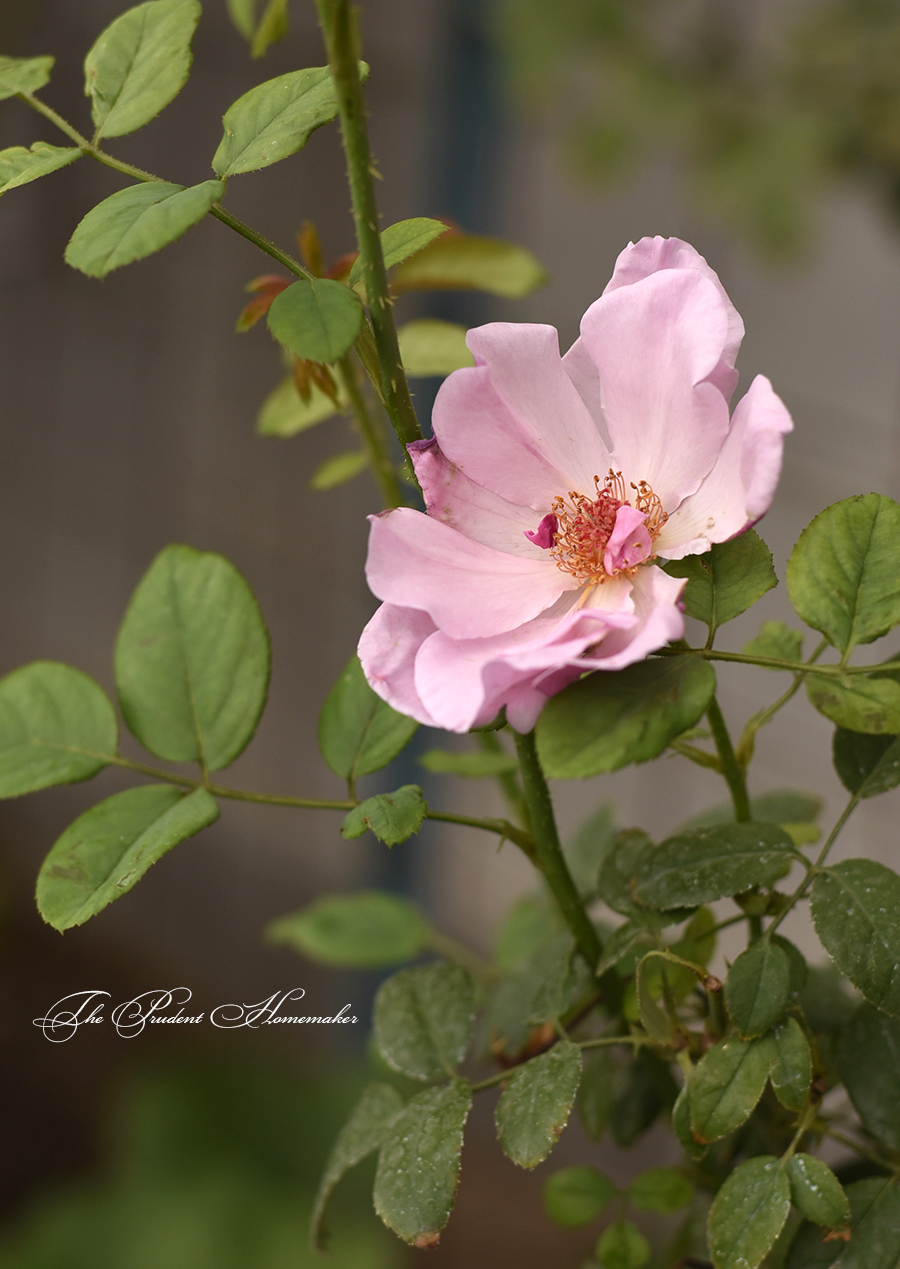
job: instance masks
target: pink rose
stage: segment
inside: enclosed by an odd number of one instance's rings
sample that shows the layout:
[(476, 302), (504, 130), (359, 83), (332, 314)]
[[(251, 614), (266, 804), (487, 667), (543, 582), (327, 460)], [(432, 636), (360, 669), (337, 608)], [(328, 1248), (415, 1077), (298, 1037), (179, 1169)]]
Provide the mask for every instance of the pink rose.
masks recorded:
[(511, 725), (521, 732), (531, 730), (547, 698), (590, 669), (619, 670), (682, 635), (681, 580), (670, 577), (652, 561), (699, 553), (744, 531), (769, 509), (780, 472), (784, 435), (792, 426), (787, 410), (764, 376), (757, 376), (729, 420), (729, 400), (738, 379), (734, 364), (744, 327), (716, 275), (692, 247), (676, 239), (646, 238), (622, 251), (609, 285), (582, 318), (580, 337), (562, 359), (554, 327), (494, 322), (467, 333), (477, 366), (452, 373), (438, 393), (433, 416), (435, 437), (409, 446), (428, 512), (400, 508), (372, 517), (366, 579), (382, 605), (362, 633), (358, 653), (370, 686), (396, 709), (429, 725), (460, 732), (490, 722), (504, 705)]

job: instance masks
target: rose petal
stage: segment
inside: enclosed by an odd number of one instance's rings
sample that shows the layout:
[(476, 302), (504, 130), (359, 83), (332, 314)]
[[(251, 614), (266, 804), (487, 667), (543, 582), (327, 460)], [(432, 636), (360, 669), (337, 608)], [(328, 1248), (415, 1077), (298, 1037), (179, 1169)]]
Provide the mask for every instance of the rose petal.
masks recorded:
[(705, 379), (718, 363), (727, 333), (727, 315), (717, 287), (697, 271), (669, 269), (604, 295), (585, 313), (581, 329), (585, 347), (598, 370), (607, 425), (614, 447), (614, 462), (628, 482), (647, 481), (669, 512), (694, 491), (709, 471), (728, 432), (728, 409), (722, 393)]
[(740, 533), (761, 517), (769, 508), (780, 476), (784, 436), (793, 426), (789, 413), (781, 400), (774, 392), (768, 379), (761, 375), (756, 377), (735, 410), (730, 432), (714, 466), (695, 494), (685, 500), (669, 518), (655, 544), (656, 553), (676, 560), (689, 554), (706, 552), (713, 543), (724, 541)]
[(370, 590), (386, 603), (426, 611), (437, 626), (453, 638), (484, 638), (520, 627), (553, 604), (565, 590), (574, 588), (574, 580), (561, 572), (550, 558), (526, 559), (500, 552), (474, 541), (437, 520), (410, 508), (399, 508), (370, 518), (371, 528), (366, 574)]
[(678, 601), (687, 579), (671, 578), (658, 567), (651, 565), (637, 570), (633, 578), (631, 594), (637, 623), (629, 630), (612, 631), (599, 647), (580, 661), (584, 668), (617, 670), (642, 660), (649, 654), (673, 640), (680, 639), (684, 632), (684, 619)]
[(653, 273), (668, 269), (693, 269), (714, 283), (722, 298), (727, 316), (727, 335), (719, 362), (708, 377), (729, 401), (739, 378), (734, 366), (744, 333), (743, 321), (728, 296), (717, 275), (704, 258), (689, 244), (677, 238), (657, 237), (644, 237), (638, 243), (632, 243), (621, 252), (616, 262), (612, 278), (604, 290), (604, 294), (636, 282)]
[(444, 453), (468, 478), (516, 504), (526, 504), (544, 514), (549, 511), (553, 498), (571, 491), (590, 492), (595, 474), (604, 476), (610, 465), (609, 453), (592, 418), (565, 371), (558, 351), (558, 335), (553, 327), (527, 324), (493, 323), (468, 332), (467, 341), (479, 364), (453, 373), (440, 388), (433, 411), (433, 429)]
[(611, 532), (603, 558), (603, 566), (608, 574), (612, 574), (623, 568), (630, 568), (646, 561), (652, 553), (652, 544), (649, 532), (644, 525), (647, 515), (626, 504), (618, 509), (612, 533)]
[(423, 705), (415, 689), (414, 678), (415, 658), (422, 644), (435, 630), (434, 624), (425, 612), (382, 604), (362, 632), (358, 646), (358, 655), (366, 678), (373, 690), (396, 710), (430, 726), (438, 725)]
[(408, 448), (425, 500), (428, 515), (486, 546), (530, 559), (543, 558), (543, 553), (527, 540), (527, 533), (535, 528), (536, 514), (532, 508), (515, 505), (470, 480), (443, 454), (435, 438), (411, 443)]

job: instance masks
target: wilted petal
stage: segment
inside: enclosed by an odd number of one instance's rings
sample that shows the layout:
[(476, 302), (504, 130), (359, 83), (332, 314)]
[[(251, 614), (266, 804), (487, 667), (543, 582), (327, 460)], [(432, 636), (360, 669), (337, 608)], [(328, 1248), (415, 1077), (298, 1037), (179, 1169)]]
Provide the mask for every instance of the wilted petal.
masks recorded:
[(571, 490), (591, 490), (595, 473), (603, 477), (609, 467), (609, 455), (595, 423), (562, 366), (556, 329), (544, 325), (494, 323), (470, 331), (466, 339), (479, 364), (453, 373), (440, 388), (433, 411), (433, 427), (443, 452), (468, 478), (515, 503), (548, 513), (553, 498)]
[(426, 611), (438, 627), (452, 637), (465, 639), (491, 636), (521, 626), (552, 605), (565, 590), (573, 588), (573, 580), (561, 572), (550, 558), (526, 559), (500, 552), (470, 539), (437, 520), (409, 508), (400, 508), (370, 518), (371, 527), (366, 573), (371, 592), (387, 603)]
[(705, 552), (714, 543), (724, 541), (740, 533), (761, 517), (769, 508), (780, 476), (784, 435), (792, 429), (792, 421), (784, 404), (774, 392), (768, 379), (761, 375), (756, 377), (735, 410), (730, 433), (713, 468), (694, 495), (688, 498), (669, 518), (656, 543), (656, 551), (668, 558), (679, 559), (688, 554)]
[(653, 273), (670, 269), (693, 269), (711, 281), (717, 288), (724, 304), (727, 317), (727, 334), (719, 362), (708, 377), (729, 401), (739, 378), (734, 366), (744, 333), (744, 324), (729, 298), (717, 275), (704, 258), (689, 244), (677, 238), (663, 238), (658, 236), (643, 238), (625, 248), (617, 259), (612, 278), (604, 290), (604, 294), (639, 281)]
[(584, 346), (598, 370), (605, 416), (614, 451), (614, 462), (630, 481), (646, 480), (669, 512), (694, 491), (711, 468), (728, 432), (728, 408), (722, 393), (706, 380), (719, 361), (727, 334), (727, 314), (717, 286), (695, 270), (666, 270), (604, 295), (585, 314), (581, 327)]
[(438, 725), (425, 708), (415, 689), (414, 676), (415, 659), (422, 644), (437, 628), (425, 612), (382, 604), (362, 632), (358, 646), (358, 653), (363, 670), (372, 689), (396, 710), (430, 726)]
[(528, 540), (527, 533), (535, 528), (536, 514), (533, 508), (515, 505), (466, 477), (442, 452), (436, 439), (413, 442), (408, 448), (425, 500), (428, 515), (457, 530), (465, 536), (492, 548), (531, 559), (543, 558), (543, 553)]

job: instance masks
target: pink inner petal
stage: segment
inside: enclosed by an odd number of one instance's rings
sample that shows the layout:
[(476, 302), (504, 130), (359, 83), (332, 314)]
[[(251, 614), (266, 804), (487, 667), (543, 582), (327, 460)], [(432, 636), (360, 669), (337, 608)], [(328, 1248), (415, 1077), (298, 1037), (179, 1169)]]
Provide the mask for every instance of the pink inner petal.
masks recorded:
[(558, 525), (558, 518), (554, 513), (550, 513), (541, 520), (536, 531), (525, 531), (524, 536), (532, 543), (544, 550), (550, 549), (553, 545)]
[(609, 538), (603, 559), (603, 567), (610, 576), (622, 568), (631, 568), (647, 560), (652, 552), (652, 542), (649, 533), (644, 524), (646, 513), (641, 512), (625, 504), (618, 509), (613, 530)]

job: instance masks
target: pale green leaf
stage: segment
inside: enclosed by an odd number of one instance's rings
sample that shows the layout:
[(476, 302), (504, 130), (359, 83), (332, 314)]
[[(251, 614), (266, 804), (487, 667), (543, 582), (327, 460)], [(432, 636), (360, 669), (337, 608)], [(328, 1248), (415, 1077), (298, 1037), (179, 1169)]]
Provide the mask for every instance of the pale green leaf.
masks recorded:
[(364, 800), (347, 814), (341, 826), (341, 834), (348, 839), (359, 837), (369, 829), (380, 841), (389, 846), (401, 843), (419, 831), (428, 810), (420, 786), (406, 785), (391, 793), (379, 794)]
[(202, 219), (223, 194), (224, 185), (217, 181), (208, 181), (190, 188), (154, 181), (130, 186), (114, 194), (88, 212), (76, 228), (65, 251), (66, 262), (89, 276), (102, 278), (115, 269), (145, 257), (172, 243)]
[(604, 1269), (640, 1269), (650, 1259), (650, 1246), (646, 1239), (631, 1222), (620, 1219), (610, 1224), (598, 1240), (596, 1246), (596, 1253)]
[(153, 754), (174, 761), (199, 761), (211, 772), (227, 766), (247, 746), (255, 731), (266, 700), (270, 665), (269, 638), (256, 601), (246, 581), (223, 556), (177, 545), (165, 548), (156, 558), (133, 594), (117, 639), (115, 661), (119, 699), (128, 727)]
[(806, 676), (807, 695), (812, 705), (829, 720), (846, 729), (867, 733), (897, 735), (900, 731), (900, 685), (893, 678), (856, 675), (841, 677), (810, 674)]
[(34, 94), (50, 80), (50, 73), (55, 61), (55, 57), (47, 56), (24, 59), (0, 56), (0, 100), (19, 94)]
[(361, 450), (353, 450), (334, 456), (320, 465), (309, 482), (312, 489), (322, 492), (348, 482), (367, 469), (371, 463), (368, 454)]
[[(418, 253), (439, 237), (447, 232), (448, 226), (442, 221), (424, 217), (417, 217), (398, 222), (381, 231), (380, 237), (385, 267), (389, 269)], [(351, 286), (362, 280), (364, 272), (362, 258), (358, 257), (351, 270), (349, 280)]]
[(288, 0), (269, 0), (261, 15), (251, 42), (251, 56), (258, 59), (264, 55), (272, 44), (280, 42), (289, 31)]
[(58, 662), (39, 661), (13, 671), (0, 680), (0, 798), (13, 797), (58, 784), (88, 779), (105, 767), (117, 752), (117, 723), (112, 705), (102, 688), (84, 673)]
[(466, 328), (457, 324), (436, 319), (418, 319), (407, 323), (397, 331), (402, 363), (408, 375), (412, 377), (445, 376), (460, 368), (475, 366), (474, 358), (466, 344)]
[(349, 894), (324, 895), (302, 911), (272, 920), (264, 930), (268, 943), (285, 945), (321, 963), (344, 967), (370, 967), (393, 964), (412, 959), (429, 944), (430, 926), (413, 905), (399, 896), (379, 891), (361, 891)]
[(640, 1210), (652, 1211), (664, 1215), (670, 1214), (679, 1209), (686, 1206), (692, 1201), (695, 1191), (693, 1184), (677, 1169), (670, 1167), (652, 1167), (640, 1173), (627, 1187), (627, 1192), (633, 1205)]
[(781, 621), (767, 621), (762, 623), (759, 633), (745, 644), (741, 650), (745, 655), (791, 661), (798, 661), (802, 655), (803, 637), (802, 632), (794, 630)]
[(418, 728), (418, 723), (394, 710), (368, 686), (358, 658), (354, 653), (326, 700), (319, 717), (318, 736), (320, 748), (326, 762), (337, 775), (349, 781), (381, 769), (403, 749)]
[(563, 853), (571, 875), (581, 895), (593, 897), (597, 892), (600, 869), (610, 851), (618, 833), (618, 827), (614, 808), (608, 803), (603, 803), (584, 821), (580, 824), (573, 836), (563, 844)]
[(415, 290), (441, 290), (476, 289), (509, 298), (521, 298), (547, 283), (547, 276), (533, 255), (525, 249), (499, 240), (455, 232), (445, 234), (396, 268), (391, 280), (392, 291), (399, 293)]
[(191, 62), (190, 44), (201, 13), (199, 0), (150, 0), (120, 15), (99, 37), (85, 58), (85, 94), (92, 99), (92, 113), (98, 136), (114, 137), (127, 134), (150, 122), (179, 92), (188, 78)]
[(205, 789), (199, 788), (190, 793), (166, 784), (153, 784), (118, 793), (84, 813), (60, 836), (42, 865), (37, 884), (37, 908), (46, 922), (61, 931), (81, 924), (127, 892), (169, 849), (213, 823), (219, 815), (217, 804)]
[(739, 536), (714, 546), (705, 555), (689, 555), (682, 559), (665, 563), (665, 571), (671, 576), (689, 579), (681, 597), (688, 615), (707, 624), (712, 631), (741, 614), (777, 584), (770, 550), (752, 528)]
[(257, 416), (256, 429), (260, 435), (287, 438), (307, 429), (335, 415), (338, 411), (332, 400), (315, 385), (311, 385), (310, 400), (305, 403), (297, 390), (293, 376), (288, 376), (265, 399)]
[(432, 749), (423, 754), (419, 760), (420, 765), (430, 772), (438, 774), (453, 774), (466, 778), (489, 778), (517, 770), (518, 766), (516, 758), (511, 754), (501, 752), (473, 751), (460, 753), (437, 749)]
[(67, 165), (80, 156), (82, 152), (78, 147), (56, 147), (43, 142), (35, 142), (29, 150), (24, 147), (14, 147), (0, 151), (0, 194), (28, 183)]
[(606, 1175), (591, 1166), (571, 1166), (552, 1173), (545, 1182), (543, 1189), (543, 1200), (546, 1213), (555, 1223), (566, 1228), (574, 1228), (591, 1222), (601, 1213), (615, 1195), (616, 1188)]

